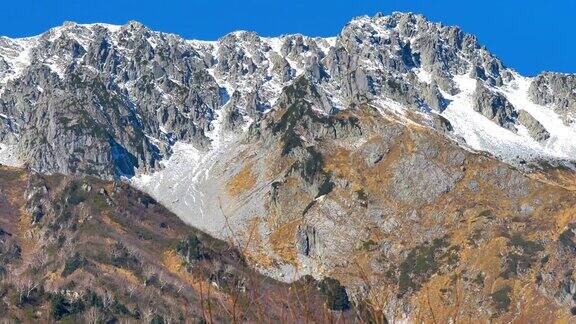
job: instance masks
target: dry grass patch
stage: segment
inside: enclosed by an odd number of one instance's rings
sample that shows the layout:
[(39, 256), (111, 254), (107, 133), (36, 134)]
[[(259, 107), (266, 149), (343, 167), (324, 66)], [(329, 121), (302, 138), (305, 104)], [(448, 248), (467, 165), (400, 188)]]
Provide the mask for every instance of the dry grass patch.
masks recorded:
[(107, 214), (106, 214), (104, 215), (103, 215), (102, 219), (105, 224), (113, 229), (117, 232), (123, 234), (127, 233), (126, 232), (121, 224), (120, 224), (114, 220)]
[(274, 251), (282, 261), (295, 265), (298, 265), (296, 243), (296, 232), (298, 227), (301, 223), (301, 220), (295, 220), (285, 224), (281, 226), (270, 235), (270, 242)]
[(248, 226), (249, 226), (247, 234), (246, 243), (244, 248), (242, 252), (249, 262), (256, 265), (260, 267), (267, 268), (274, 266), (275, 264), (274, 260), (268, 255), (264, 252), (262, 244), (263, 240), (258, 227), (261, 221), (260, 217), (255, 217), (250, 220)]
[(99, 263), (98, 266), (103, 272), (108, 274), (113, 277), (120, 277), (124, 279), (134, 285), (140, 285), (141, 283), (133, 272), (129, 270), (105, 264)]
[(328, 172), (332, 172), (339, 177), (349, 179), (353, 179), (357, 178), (357, 173), (356, 175), (357, 167), (352, 162), (351, 157), (351, 153), (349, 150), (342, 148), (336, 148), (334, 153), (328, 156), (324, 166), (324, 170)]
[(226, 188), (229, 195), (234, 197), (240, 194), (253, 188), (256, 184), (256, 177), (252, 170), (252, 164), (246, 164), (237, 174), (233, 176), (231, 180), (226, 184)]

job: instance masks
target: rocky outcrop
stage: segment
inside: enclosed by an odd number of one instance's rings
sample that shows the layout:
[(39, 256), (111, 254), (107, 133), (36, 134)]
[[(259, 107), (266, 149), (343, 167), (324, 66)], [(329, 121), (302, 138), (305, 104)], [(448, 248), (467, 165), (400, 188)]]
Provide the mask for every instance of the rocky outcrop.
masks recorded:
[(568, 123), (572, 122), (576, 113), (576, 75), (546, 72), (535, 77), (530, 86), (529, 91), (530, 98), (535, 102), (542, 105), (549, 105), (563, 116), (565, 121)]
[(318, 241), (315, 228), (310, 226), (305, 226), (298, 229), (297, 234), (297, 244), (298, 252), (303, 255), (308, 257), (312, 257), (317, 256), (321, 254), (321, 245)]
[(514, 124), (518, 114), (516, 110), (506, 98), (505, 96), (497, 92), (491, 90), (481, 82), (477, 81), (474, 96), (474, 110), (478, 112), (499, 125), (512, 131), (516, 131)]
[[(521, 313), (531, 318), (547, 317), (526, 311), (532, 304), (524, 299), (525, 294), (506, 288), (520, 282), (530, 282), (539, 301), (563, 314), (570, 313), (572, 291), (557, 287), (565, 278), (560, 274), (570, 267), (560, 261), (572, 248), (572, 230), (564, 234), (565, 252), (556, 252), (546, 257), (555, 248), (558, 235), (555, 224), (576, 199), (571, 191), (536, 180), (491, 157), (468, 151), (432, 129), (390, 118), (367, 105), (325, 116), (311, 105), (306, 82), (299, 83), (303, 88), (287, 89), (283, 104), (252, 126), (250, 139), (234, 147), (242, 158), (219, 162), (226, 168), (236, 168), (240, 165), (259, 165), (252, 168), (261, 184), (229, 196), (230, 207), (223, 206), (224, 213), (235, 213), (234, 221), (244, 220), (257, 234), (245, 235), (239, 230), (237, 234), (249, 247), (249, 256), (256, 266), (265, 268), (266, 273), (289, 281), (301, 274), (309, 274), (317, 278), (334, 277), (342, 283), (351, 299), (394, 304), (386, 313), (391, 319), (399, 308), (409, 318), (428, 307), (426, 294), (432, 294), (431, 302), (438, 306), (433, 316), (449, 318), (455, 309), (462, 309), (481, 318), (507, 319), (516, 313), (513, 303), (520, 303)], [(456, 306), (450, 296), (456, 290), (465, 289), (467, 299)], [(353, 127), (340, 127), (336, 135), (326, 129), (352, 122)], [(254, 219), (255, 211), (268, 216)], [(287, 133), (294, 141), (283, 142)], [(464, 279), (453, 280), (455, 272)], [(285, 151), (285, 143), (290, 143), (291, 150)], [(438, 122), (449, 130), (449, 123)], [(449, 312), (439, 311), (448, 306)], [(518, 120), (526, 118), (519, 113)]]
[(527, 112), (521, 109), (518, 114), (518, 122), (527, 128), (531, 136), (537, 141), (541, 143), (547, 141), (550, 137), (549, 133), (540, 122)]
[(417, 207), (423, 204), (430, 203), (437, 199), (441, 195), (452, 189), (456, 182), (462, 178), (462, 173), (455, 171), (446, 169), (420, 154), (415, 154), (401, 159), (395, 166), (392, 173), (392, 177), (390, 181), (390, 192), (393, 198), (401, 202)]

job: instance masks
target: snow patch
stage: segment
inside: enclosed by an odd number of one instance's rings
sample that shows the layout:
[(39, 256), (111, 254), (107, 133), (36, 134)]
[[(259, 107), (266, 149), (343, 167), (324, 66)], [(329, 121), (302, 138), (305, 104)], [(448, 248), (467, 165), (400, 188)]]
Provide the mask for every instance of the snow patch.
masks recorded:
[(23, 166), (22, 165), (17, 156), (17, 154), (16, 145), (11, 145), (0, 143), (0, 164), (3, 165), (17, 167)]
[(47, 63), (43, 63), (50, 68), (50, 70), (58, 75), (60, 79), (63, 79), (65, 75), (65, 73), (62, 67), (60, 67), (57, 63), (53, 62), (45, 62)]
[(11, 80), (18, 78), (31, 63), (31, 52), (36, 45), (39, 37), (32, 37), (30, 38), (25, 38), (13, 40), (4, 38), (8, 43), (6, 47), (0, 49), (0, 56), (5, 60), (9, 67), (9, 69), (5, 75), (0, 77), (0, 85), (4, 84)]
[(421, 83), (431, 84), (433, 79), (431, 74), (423, 69), (424, 68), (414, 68), (413, 70), (416, 75), (418, 79)]

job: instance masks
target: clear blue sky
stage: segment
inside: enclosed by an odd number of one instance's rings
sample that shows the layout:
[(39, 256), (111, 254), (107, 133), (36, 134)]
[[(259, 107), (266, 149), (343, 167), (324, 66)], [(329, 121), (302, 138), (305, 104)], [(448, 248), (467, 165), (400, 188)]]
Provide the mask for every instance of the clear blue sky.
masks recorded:
[(238, 29), (255, 31), (264, 36), (270, 36), (288, 33), (301, 33), (313, 36), (332, 36), (337, 34), (346, 22), (355, 16), (366, 14), (371, 15), (377, 12), (410, 11), (425, 14), (429, 19), (451, 25), (459, 25), (466, 31), (477, 35), (482, 43), (503, 60), (505, 64), (527, 75), (533, 75), (543, 70), (576, 73), (576, 0), (416, 0), (395, 1), (391, 0), (282, 0), (241, 0), (233, 1), (203, 0), (157, 0), (4, 0), (0, 6), (0, 35), (15, 37), (35, 35), (68, 20), (84, 23), (99, 22), (122, 24), (130, 20), (138, 20), (153, 29), (179, 34), (186, 38), (211, 40)]

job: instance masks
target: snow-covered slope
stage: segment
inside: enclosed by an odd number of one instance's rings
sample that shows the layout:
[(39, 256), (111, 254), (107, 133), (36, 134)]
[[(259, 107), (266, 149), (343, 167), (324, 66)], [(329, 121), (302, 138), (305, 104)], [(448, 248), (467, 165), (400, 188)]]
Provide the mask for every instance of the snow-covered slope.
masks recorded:
[[(517, 109), (526, 111), (542, 124), (551, 136), (544, 144), (538, 145), (536, 149), (544, 153), (545, 155), (555, 157), (559, 159), (576, 160), (576, 124), (572, 123), (568, 123), (550, 106), (545, 106), (539, 105), (530, 100), (529, 88), (534, 78), (529, 78), (516, 74), (514, 80), (499, 89)], [(530, 138), (523, 134), (526, 142), (530, 142)]]
[[(151, 174), (142, 174), (131, 179), (131, 183), (136, 187), (160, 199), (165, 206), (178, 215), (184, 222), (223, 239), (229, 232), (226, 224), (227, 220), (221, 211), (218, 190), (222, 184), (216, 182), (219, 173), (213, 169), (214, 165), (232, 151), (238, 137), (222, 131), (224, 115), (220, 110), (213, 124), (213, 129), (207, 133), (212, 141), (211, 148), (206, 151), (200, 150), (190, 143), (177, 142), (173, 148), (174, 152), (170, 158), (162, 163), (162, 169)], [(226, 109), (225, 105), (222, 110)]]
[(476, 79), (472, 78), (467, 74), (454, 76), (454, 80), (461, 92), (455, 95), (443, 94), (450, 102), (441, 115), (449, 120), (454, 128), (454, 133), (464, 139), (467, 146), (476, 150), (488, 152), (512, 164), (517, 164), (521, 161), (529, 161), (541, 159), (565, 160), (572, 161), (576, 160), (576, 124), (565, 124), (560, 117), (552, 108), (539, 105), (532, 102), (529, 98), (528, 90), (531, 82), (531, 78), (524, 77), (515, 72), (511, 71), (514, 76), (512, 80), (499, 87), (492, 88), (503, 94), (516, 109), (526, 111), (545, 127), (550, 134), (550, 138), (543, 143), (536, 141), (522, 124), (515, 125), (519, 130), (516, 132), (502, 127), (473, 109), (474, 105), (473, 101), (476, 84)]

